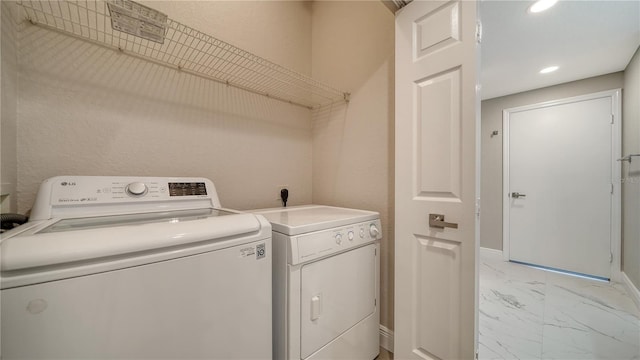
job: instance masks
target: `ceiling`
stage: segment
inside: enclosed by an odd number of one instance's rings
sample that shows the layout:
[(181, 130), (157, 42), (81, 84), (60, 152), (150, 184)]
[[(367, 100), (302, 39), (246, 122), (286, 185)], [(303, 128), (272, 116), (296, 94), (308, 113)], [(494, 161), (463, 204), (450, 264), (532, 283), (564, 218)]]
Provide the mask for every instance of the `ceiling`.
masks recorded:
[[(640, 44), (640, 0), (615, 1), (597, 0), (560, 1), (549, 10), (536, 14), (529, 14), (526, 9), (534, 2), (525, 0), (507, 1), (480, 1), (480, 9), (482, 26), (481, 67), (482, 98), (487, 99), (610, 73), (624, 70)], [(538, 70), (551, 65), (560, 66), (556, 72), (542, 75)]]

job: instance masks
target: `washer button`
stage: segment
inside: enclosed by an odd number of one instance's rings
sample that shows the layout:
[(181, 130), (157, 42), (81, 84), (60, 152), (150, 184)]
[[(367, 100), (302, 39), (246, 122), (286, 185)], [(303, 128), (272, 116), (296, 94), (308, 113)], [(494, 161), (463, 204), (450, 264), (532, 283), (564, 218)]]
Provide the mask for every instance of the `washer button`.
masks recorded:
[(359, 234), (360, 238), (364, 238), (365, 234), (365, 232), (364, 228), (361, 228), (359, 232)]
[(336, 234), (335, 237), (336, 244), (340, 245), (342, 241), (342, 235), (340, 234)]
[(353, 241), (354, 239), (354, 235), (353, 231), (349, 231), (348, 234), (348, 239), (349, 241)]

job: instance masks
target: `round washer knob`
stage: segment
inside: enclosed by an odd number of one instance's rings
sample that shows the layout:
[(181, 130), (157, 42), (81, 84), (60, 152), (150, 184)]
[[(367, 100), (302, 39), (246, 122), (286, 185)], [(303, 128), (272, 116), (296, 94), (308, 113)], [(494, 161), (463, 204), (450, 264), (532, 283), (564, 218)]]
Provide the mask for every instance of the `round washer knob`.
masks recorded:
[(342, 241), (342, 235), (340, 234), (336, 234), (335, 237), (336, 244), (340, 245)]
[(377, 238), (378, 234), (379, 234), (379, 230), (375, 224), (371, 224), (369, 230), (370, 236), (373, 238)]
[(128, 184), (126, 188), (126, 192), (134, 196), (140, 196), (144, 195), (147, 191), (147, 187), (144, 183), (140, 182), (134, 182), (129, 184)]
[(349, 241), (353, 241), (354, 239), (354, 235), (353, 231), (349, 231), (348, 234), (348, 239)]

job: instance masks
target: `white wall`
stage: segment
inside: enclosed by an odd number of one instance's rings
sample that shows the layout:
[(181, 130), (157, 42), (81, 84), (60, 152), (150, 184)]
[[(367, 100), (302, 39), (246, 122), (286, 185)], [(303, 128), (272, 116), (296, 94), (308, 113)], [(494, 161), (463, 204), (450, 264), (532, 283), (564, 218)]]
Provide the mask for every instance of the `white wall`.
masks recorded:
[[(291, 205), (311, 202), (312, 138), (310, 110), (245, 92), (83, 42), (34, 26), (27, 26), (20, 36), (17, 151), (19, 211), (24, 212), (31, 207), (38, 184), (50, 176), (67, 174), (94, 175), (202, 176), (214, 180), (224, 207), (240, 209), (280, 206), (278, 185), (289, 185)], [(311, 34), (311, 13), (307, 2), (148, 2), (150, 6), (165, 12), (171, 17), (230, 42), (302, 72), (308, 72)]]
[[(481, 180), (481, 247), (502, 250), (502, 218), (503, 214), (502, 203), (502, 155), (502, 110), (510, 108), (581, 95), (617, 88), (623, 88), (623, 72), (618, 72), (610, 74), (554, 86), (507, 96), (482, 101), (481, 108), (481, 165), (482, 169)], [(496, 136), (490, 136), (495, 129), (500, 133)]]
[(17, 197), (15, 192), (17, 181), (17, 93), (18, 89), (17, 78), (17, 22), (16, 17), (18, 12), (14, 2), (2, 1), (1, 6), (1, 17), (0, 30), (1, 34), (0, 63), (0, 138), (0, 188), (2, 195), (2, 212), (17, 212)]
[(314, 1), (313, 5), (312, 44), (312, 74), (315, 78), (351, 92), (351, 102), (346, 106), (342, 103), (328, 106), (313, 113), (313, 203), (325, 204), (378, 211), (381, 215), (383, 234), (381, 257), (381, 324), (388, 328), (393, 329), (393, 215), (394, 167), (393, 163), (394, 65), (394, 16), (381, 1)]
[[(623, 271), (634, 284), (636, 288), (640, 289), (640, 157), (634, 157), (631, 163), (624, 162), (622, 168), (623, 226), (622, 232), (623, 240)], [(623, 104), (623, 147), (622, 152), (623, 156), (630, 154), (640, 154), (640, 47), (625, 70), (624, 77)]]

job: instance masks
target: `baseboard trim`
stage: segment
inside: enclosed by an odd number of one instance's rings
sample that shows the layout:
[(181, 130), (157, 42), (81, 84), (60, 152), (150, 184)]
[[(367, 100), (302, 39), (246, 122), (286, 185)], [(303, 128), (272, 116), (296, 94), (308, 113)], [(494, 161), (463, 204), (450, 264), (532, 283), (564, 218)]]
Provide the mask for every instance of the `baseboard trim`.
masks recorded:
[(380, 346), (386, 350), (392, 353), (393, 353), (394, 334), (393, 331), (382, 325), (379, 326), (380, 332)]
[(626, 274), (627, 273), (622, 272), (622, 277), (623, 283), (627, 289), (629, 294), (632, 298), (639, 310), (640, 308), (640, 291), (633, 283)]
[(480, 255), (494, 257), (498, 257), (502, 258), (503, 255), (503, 251), (501, 250), (494, 249), (490, 248), (480, 247)]

